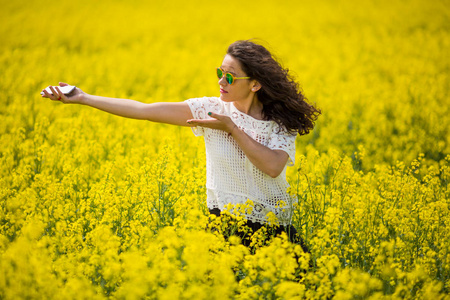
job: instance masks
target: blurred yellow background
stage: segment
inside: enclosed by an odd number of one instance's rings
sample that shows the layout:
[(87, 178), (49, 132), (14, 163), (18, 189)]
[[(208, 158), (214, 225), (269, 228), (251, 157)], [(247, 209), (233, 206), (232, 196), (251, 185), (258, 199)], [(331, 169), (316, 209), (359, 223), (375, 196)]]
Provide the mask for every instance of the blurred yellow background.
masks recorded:
[[(77, 298), (75, 291), (83, 286), (86, 297), (128, 297), (181, 298), (202, 293), (207, 299), (220, 284), (228, 288), (223, 297), (298, 297), (317, 298), (348, 295), (356, 297), (430, 297), (449, 290), (449, 171), (450, 149), (449, 86), (450, 6), (448, 1), (403, 0), (359, 1), (117, 1), (0, 1), (0, 235), (0, 298), (61, 296)], [(120, 118), (90, 108), (53, 102), (38, 95), (42, 89), (63, 80), (91, 94), (134, 99), (145, 102), (180, 101), (195, 97), (220, 95), (214, 68), (220, 65), (229, 43), (242, 39), (254, 39), (267, 47), (298, 80), (308, 100), (323, 111), (310, 135), (297, 138), (297, 164), (287, 172), (299, 204), (295, 224), (310, 246), (313, 265), (303, 283), (294, 283), (288, 275), (279, 279), (261, 276), (258, 261), (271, 261), (269, 245), (253, 255), (217, 237), (205, 236), (211, 251), (198, 256), (202, 262), (182, 258), (183, 249), (199, 250), (200, 244), (191, 242), (204, 234), (204, 147), (201, 139), (195, 138), (189, 129)], [(182, 265), (195, 266), (210, 261), (217, 268), (227, 263), (246, 274), (240, 282), (235, 273), (217, 274), (210, 270), (199, 271), (198, 278), (183, 269)], [(179, 256), (167, 257), (165, 251), (153, 257), (149, 250), (178, 249)], [(180, 277), (162, 278), (153, 286), (150, 279), (173, 272)], [(360, 276), (367, 289), (359, 290), (355, 276)], [(158, 234), (161, 229), (171, 236), (171, 244)], [(244, 255), (255, 264), (243, 267)], [(131, 275), (123, 273), (126, 269), (137, 271)], [(178, 235), (170, 231), (175, 225)]]

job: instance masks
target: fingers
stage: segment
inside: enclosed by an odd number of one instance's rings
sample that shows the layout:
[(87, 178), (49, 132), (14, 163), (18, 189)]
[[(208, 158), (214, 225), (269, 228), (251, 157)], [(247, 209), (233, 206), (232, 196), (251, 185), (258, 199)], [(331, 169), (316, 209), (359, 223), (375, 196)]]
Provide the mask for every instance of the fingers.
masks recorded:
[(44, 95), (42, 95), (42, 97), (51, 98), (51, 96), (46, 90), (45, 88), (43, 91)]
[(50, 90), (51, 90), (53, 95), (56, 99), (53, 100), (61, 100), (61, 96), (62, 94), (58, 87), (56, 87), (50, 86)]
[(60, 91), (61, 90), (57, 87), (55, 87), (56, 90), (59, 96), (60, 97), (56, 100), (60, 100), (64, 97), (66, 96)]
[(50, 93), (45, 89), (44, 88), (42, 97), (44, 97), (48, 98), (52, 100), (60, 100), (64, 97), (65, 98), (64, 94), (60, 91), (61, 90), (57, 87), (50, 86), (49, 88), (51, 91), (51, 93)]
[(230, 132), (230, 129), (229, 129), (231, 125), (235, 126), (233, 122), (229, 123), (225, 118), (229, 118), (226, 116), (211, 113), (210, 116), (213, 118), (203, 119), (193, 119), (187, 120), (187, 122), (191, 127), (195, 127), (197, 126), (220, 130), (228, 132)]
[(77, 88), (74, 88), (70, 93), (66, 94), (65, 94), (61, 91), (70, 85), (64, 82), (59, 82), (59, 86), (49, 86), (41, 92), (42, 97), (60, 101), (64, 103), (76, 103), (76, 102), (81, 96), (84, 92)]
[(211, 112), (208, 112), (208, 115), (213, 118), (220, 120), (223, 116), (222, 115)]
[(44, 95), (41, 96), (44, 97), (48, 98), (52, 100), (55, 100), (59, 97), (54, 95), (56, 95), (56, 94), (54, 90), (53, 89), (52, 93), (50, 93), (46, 90), (48, 89), (44, 89), (43, 91)]
[(214, 119), (189, 119), (191, 120), (187, 120), (187, 123), (191, 125), (195, 126), (199, 125), (202, 126), (210, 124), (218, 123), (218, 121)]
[(187, 124), (192, 127), (198, 127), (196, 126), (204, 127), (208, 128), (221, 130), (225, 130), (225, 126), (224, 125), (221, 121), (214, 119), (190, 119), (192, 120), (187, 120)]
[(219, 121), (220, 115), (210, 112), (208, 112), (208, 116), (209, 116), (215, 119), (193, 119), (187, 120), (187, 123), (192, 125), (197, 124), (209, 123), (213, 122), (217, 122), (218, 119)]
[(64, 82), (59, 82), (59, 86), (48, 86), (46, 89), (42, 90), (42, 97), (51, 99), (52, 100), (56, 100), (60, 101), (64, 103), (70, 102), (70, 100), (69, 99), (80, 93), (80, 91), (75, 89), (69, 94), (65, 94), (60, 90), (64, 87), (70, 85)]
[(192, 119), (187, 121), (188, 123), (192, 125), (195, 124), (207, 124), (212, 123), (210, 124), (221, 123), (228, 123), (229, 119), (231, 120), (228, 116), (214, 113), (212, 112), (208, 112), (207, 114), (212, 118), (202, 119)]

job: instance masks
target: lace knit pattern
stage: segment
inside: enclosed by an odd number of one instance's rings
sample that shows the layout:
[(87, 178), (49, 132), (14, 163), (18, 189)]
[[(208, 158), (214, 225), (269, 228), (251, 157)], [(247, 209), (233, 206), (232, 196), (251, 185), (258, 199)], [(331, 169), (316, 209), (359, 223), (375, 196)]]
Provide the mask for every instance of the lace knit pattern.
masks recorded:
[[(207, 192), (207, 205), (209, 209), (218, 208), (223, 211), (225, 204), (243, 204), (249, 199), (254, 202), (253, 212), (245, 217), (250, 220), (262, 223), (266, 222), (266, 214), (271, 211), (276, 214), (282, 225), (290, 224), (292, 212), (292, 206), (294, 199), (287, 194), (286, 190), (289, 186), (286, 180), (286, 166), (281, 174), (276, 178), (272, 178), (255, 167), (249, 160), (233, 138), (223, 131), (201, 127), (192, 128), (195, 135), (204, 137), (206, 150)], [(289, 156), (287, 165), (293, 165), (295, 157), (295, 141), (296, 135), (288, 133), (283, 130), (279, 131), (279, 126), (273, 121), (266, 121), (258, 120), (237, 110), (232, 103), (224, 102), (216, 97), (205, 97), (186, 100), (195, 119), (209, 119), (208, 112), (226, 115), (230, 117), (237, 127), (261, 144), (271, 149), (277, 149), (285, 151)], [(287, 206), (283, 208), (276, 207), (280, 200), (285, 202)]]

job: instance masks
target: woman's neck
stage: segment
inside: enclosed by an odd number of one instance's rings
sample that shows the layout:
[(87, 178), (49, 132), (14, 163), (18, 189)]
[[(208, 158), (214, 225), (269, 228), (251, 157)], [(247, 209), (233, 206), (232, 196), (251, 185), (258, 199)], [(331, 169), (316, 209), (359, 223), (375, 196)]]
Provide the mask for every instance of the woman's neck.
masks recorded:
[(253, 98), (248, 100), (248, 101), (243, 102), (241, 101), (237, 101), (233, 102), (234, 106), (240, 111), (254, 118), (259, 120), (263, 120), (263, 104), (260, 102), (255, 94)]

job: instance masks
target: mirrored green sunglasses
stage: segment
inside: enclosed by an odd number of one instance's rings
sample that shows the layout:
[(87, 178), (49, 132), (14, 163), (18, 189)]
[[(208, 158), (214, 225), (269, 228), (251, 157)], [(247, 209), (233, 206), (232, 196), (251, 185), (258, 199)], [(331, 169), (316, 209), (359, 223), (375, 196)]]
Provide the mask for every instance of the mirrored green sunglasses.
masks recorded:
[(220, 80), (223, 76), (225, 76), (227, 83), (231, 85), (232, 84), (233, 84), (235, 80), (240, 79), (248, 79), (251, 77), (236, 77), (232, 74), (228, 72), (224, 73), (224, 72), (220, 67), (216, 69), (217, 75)]

